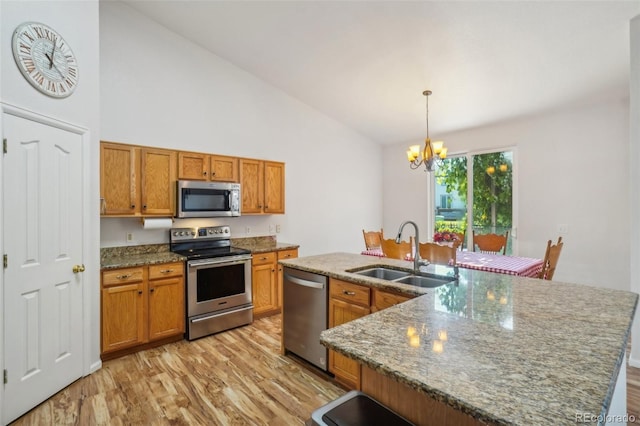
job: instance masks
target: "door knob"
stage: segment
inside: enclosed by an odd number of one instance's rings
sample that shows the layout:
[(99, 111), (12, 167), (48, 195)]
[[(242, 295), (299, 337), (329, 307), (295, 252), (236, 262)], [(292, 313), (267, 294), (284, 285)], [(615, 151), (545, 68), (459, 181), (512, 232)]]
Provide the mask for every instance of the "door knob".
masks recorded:
[(72, 269), (73, 273), (85, 272), (85, 267), (82, 263), (82, 265), (74, 265)]

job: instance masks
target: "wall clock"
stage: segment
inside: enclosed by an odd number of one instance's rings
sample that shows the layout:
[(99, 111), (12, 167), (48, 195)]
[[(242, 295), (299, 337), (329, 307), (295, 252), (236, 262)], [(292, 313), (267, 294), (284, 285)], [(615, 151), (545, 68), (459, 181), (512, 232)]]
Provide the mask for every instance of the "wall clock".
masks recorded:
[(72, 94), (78, 83), (79, 72), (76, 58), (68, 44), (60, 34), (45, 24), (34, 22), (26, 22), (19, 25), (14, 32), (12, 42), (13, 55), (16, 63), (22, 74), (31, 85), (44, 94), (57, 98), (63, 98)]

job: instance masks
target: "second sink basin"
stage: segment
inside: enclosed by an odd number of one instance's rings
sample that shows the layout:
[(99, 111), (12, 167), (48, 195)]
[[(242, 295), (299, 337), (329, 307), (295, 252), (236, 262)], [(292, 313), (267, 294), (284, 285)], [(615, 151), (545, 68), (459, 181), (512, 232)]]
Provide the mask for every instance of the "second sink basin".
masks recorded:
[(373, 267), (368, 269), (346, 271), (374, 278), (386, 280), (404, 284), (426, 288), (434, 288), (454, 281), (457, 279), (452, 276), (445, 276), (423, 273), (425, 274), (415, 275), (410, 272), (403, 271), (382, 267)]
[(354, 272), (360, 275), (364, 275), (369, 277), (387, 280), (395, 280), (399, 278), (406, 277), (410, 275), (410, 273), (402, 271), (379, 267), (377, 267)]
[(422, 276), (410, 275), (403, 278), (394, 280), (395, 282), (407, 284), (420, 287), (429, 288), (435, 288), (453, 281), (455, 281), (455, 277), (432, 277)]

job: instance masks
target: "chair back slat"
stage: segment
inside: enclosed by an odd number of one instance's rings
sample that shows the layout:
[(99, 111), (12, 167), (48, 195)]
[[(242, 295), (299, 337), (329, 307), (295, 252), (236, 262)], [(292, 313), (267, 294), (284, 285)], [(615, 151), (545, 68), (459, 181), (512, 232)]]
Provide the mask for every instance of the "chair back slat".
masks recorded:
[(552, 280), (554, 274), (556, 269), (557, 265), (561, 252), (563, 246), (562, 237), (559, 237), (556, 245), (552, 244), (552, 240), (548, 240), (546, 251), (543, 260), (543, 265), (542, 269), (538, 275), (538, 278), (548, 280)]
[(504, 235), (492, 234), (494, 233), (486, 234), (475, 234), (474, 230), (473, 237), (473, 251), (477, 251), (485, 253), (506, 254), (506, 250), (509, 230)]
[(419, 252), (422, 259), (425, 259), (434, 264), (452, 265), (452, 266), (456, 264), (456, 256), (457, 250), (456, 246), (451, 246), (447, 244), (443, 245), (428, 242), (418, 244)]
[(383, 253), (386, 257), (405, 260), (412, 255), (412, 245), (411, 241), (407, 242), (402, 240), (400, 243), (396, 243), (394, 239), (382, 239), (381, 246)]
[(365, 243), (366, 249), (367, 250), (377, 249), (381, 247), (381, 241), (383, 238), (383, 233), (382, 229), (379, 231), (365, 231), (364, 229), (362, 230)]

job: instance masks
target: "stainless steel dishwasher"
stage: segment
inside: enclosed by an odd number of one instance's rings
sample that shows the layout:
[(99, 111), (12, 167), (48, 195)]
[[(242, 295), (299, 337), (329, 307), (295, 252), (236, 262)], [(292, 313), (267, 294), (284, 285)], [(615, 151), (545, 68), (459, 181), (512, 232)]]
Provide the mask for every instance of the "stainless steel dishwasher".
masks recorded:
[(325, 371), (328, 367), (328, 349), (319, 343), (320, 333), (328, 327), (328, 280), (326, 276), (298, 270), (293, 268), (285, 267), (283, 277), (283, 330), (285, 351), (289, 351)]

